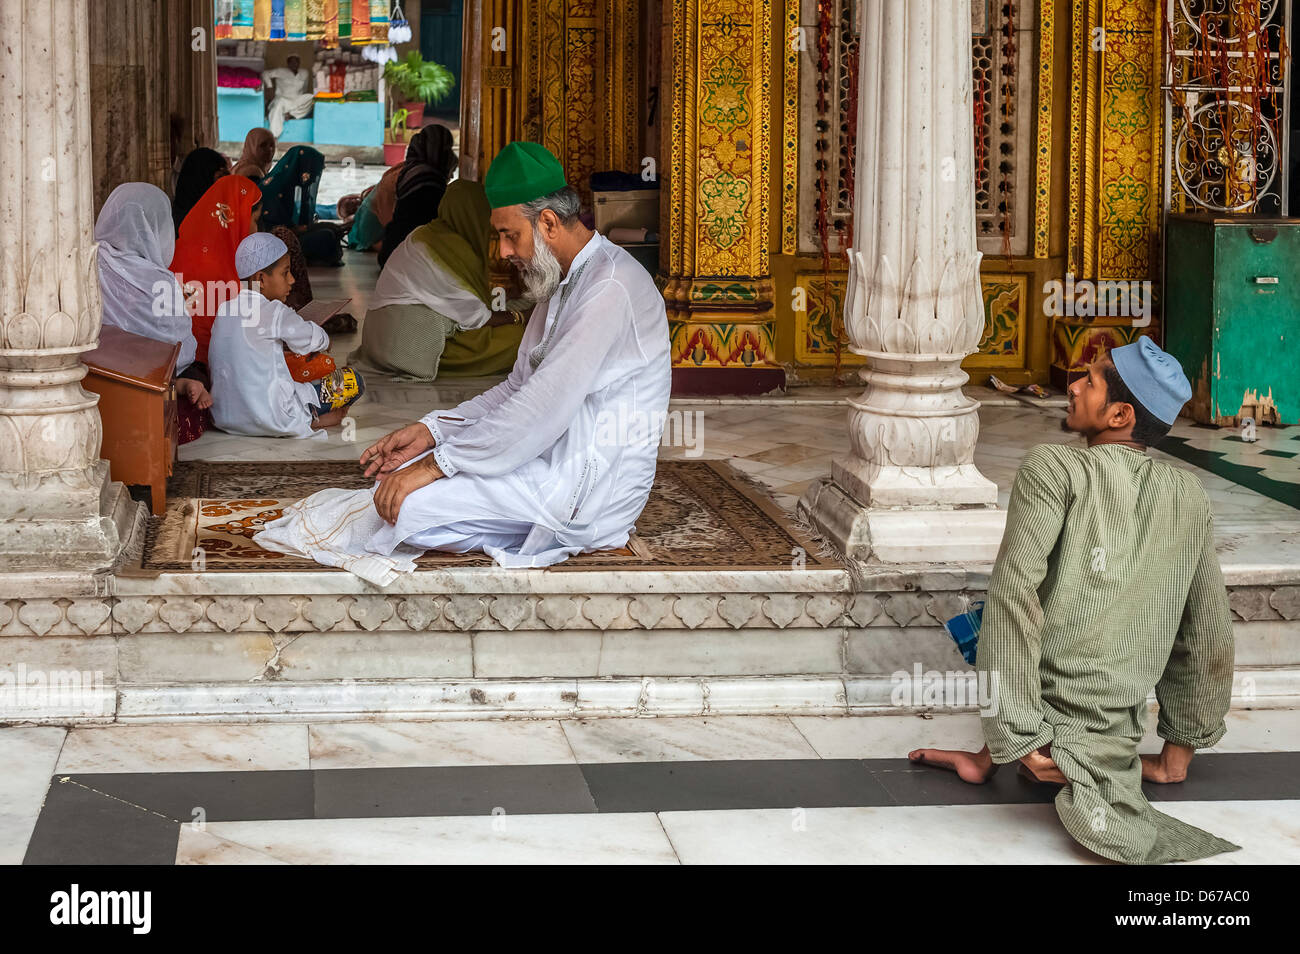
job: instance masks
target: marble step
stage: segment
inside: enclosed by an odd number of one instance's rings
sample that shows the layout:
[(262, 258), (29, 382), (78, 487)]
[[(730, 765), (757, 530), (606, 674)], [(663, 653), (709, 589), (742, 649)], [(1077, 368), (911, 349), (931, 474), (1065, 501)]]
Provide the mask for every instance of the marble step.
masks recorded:
[[(459, 568), (413, 574), (382, 591), (346, 573), (165, 573), (155, 577), (110, 577), (92, 593), (59, 596), (36, 588), (0, 590), (0, 721), (222, 720), (524, 717), (856, 712), (871, 709), (962, 708), (980, 701), (974, 677), (941, 625), (984, 594), (988, 566), (685, 571), (505, 571), (492, 568)], [(1237, 641), (1237, 704), (1246, 708), (1300, 705), (1300, 569), (1228, 580)], [(945, 680), (944, 693), (927, 695), (921, 681)]]

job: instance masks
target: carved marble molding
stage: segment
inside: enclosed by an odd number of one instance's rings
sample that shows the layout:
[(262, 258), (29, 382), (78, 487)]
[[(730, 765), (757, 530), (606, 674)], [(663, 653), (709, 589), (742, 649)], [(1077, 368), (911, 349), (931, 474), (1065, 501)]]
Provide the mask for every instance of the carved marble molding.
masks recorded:
[[(421, 632), (801, 629), (938, 627), (985, 595), (977, 590), (874, 593), (727, 593), (602, 595), (530, 594), (402, 595), (128, 596), (0, 601), (0, 636), (88, 636), (151, 633), (174, 634), (224, 632), (292, 633), (311, 632)], [(1229, 599), (1235, 621), (1300, 621), (1300, 585), (1229, 587)]]

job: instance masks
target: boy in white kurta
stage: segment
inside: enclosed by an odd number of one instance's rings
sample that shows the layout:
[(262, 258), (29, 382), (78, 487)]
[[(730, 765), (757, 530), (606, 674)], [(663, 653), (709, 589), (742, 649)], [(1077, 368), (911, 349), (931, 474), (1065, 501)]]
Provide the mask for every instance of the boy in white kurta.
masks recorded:
[(302, 354), (328, 350), (329, 337), (320, 326), (304, 319), (283, 303), (294, 283), (286, 245), (270, 233), (253, 233), (241, 242), (235, 259), (240, 278), (246, 282), (239, 295), (225, 302), (216, 313), (209, 347), (214, 423), (224, 431), (240, 435), (305, 438), (340, 421), (345, 411), (361, 394), (364, 386), (360, 377), (350, 368), (342, 368), (315, 382), (294, 381), (285, 360), (285, 349)]
[(324, 491), (293, 506), (254, 538), (259, 545), (340, 566), (382, 586), (414, 566), (413, 559), (427, 549), (461, 552), (481, 549), (505, 567), (547, 567), (580, 552), (625, 546), (650, 493), (670, 393), (671, 365), (665, 303), (649, 274), (627, 252), (580, 224), (577, 195), (567, 185), (558, 161), (538, 144), (512, 143), (495, 158), (485, 183), (502, 254), (520, 268), (528, 294), (537, 302), (508, 380), (449, 410), (437, 410), (368, 447), (360, 463), (381, 481), (373, 491)]

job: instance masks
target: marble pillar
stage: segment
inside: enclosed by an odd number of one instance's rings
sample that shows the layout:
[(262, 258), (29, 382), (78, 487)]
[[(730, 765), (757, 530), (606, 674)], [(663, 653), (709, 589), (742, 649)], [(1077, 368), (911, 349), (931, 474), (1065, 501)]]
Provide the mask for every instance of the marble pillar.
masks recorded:
[(0, 571), (50, 573), (69, 580), (65, 596), (92, 585), (95, 572), (111, 566), (143, 523), (143, 512), (120, 484), (109, 481), (108, 464), (99, 458), (101, 429), (96, 397), (80, 387), (87, 370), (78, 357), (97, 345), (101, 316), (93, 229), (88, 0), (5, 0), (0, 7), (0, 89), (0, 220), (6, 224), (0, 232)]
[(798, 505), (801, 511), (847, 555), (889, 562), (981, 561), (995, 557), (1005, 517), (997, 508), (997, 487), (973, 465), (980, 405), (963, 394), (962, 360), (977, 349), (984, 325), (975, 226), (970, 0), (873, 0), (858, 6), (861, 39), (854, 237), (844, 314), (852, 351), (867, 358), (862, 396), (848, 400), (851, 455), (833, 460), (830, 481), (813, 484)]

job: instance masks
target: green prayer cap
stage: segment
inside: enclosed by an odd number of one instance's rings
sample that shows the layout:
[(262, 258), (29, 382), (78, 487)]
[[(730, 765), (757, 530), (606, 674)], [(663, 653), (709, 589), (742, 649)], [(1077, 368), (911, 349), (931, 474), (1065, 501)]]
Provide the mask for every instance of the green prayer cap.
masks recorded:
[(484, 186), (490, 206), (494, 209), (524, 203), (550, 194), (563, 188), (568, 184), (561, 163), (551, 152), (539, 143), (516, 141), (506, 145), (493, 160), (484, 178)]

